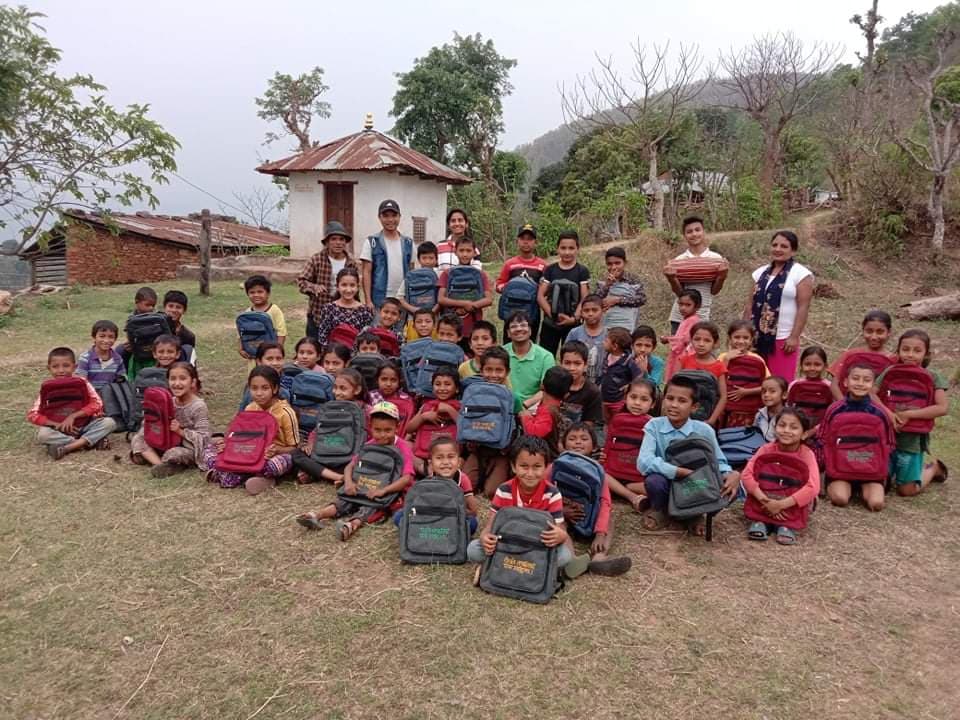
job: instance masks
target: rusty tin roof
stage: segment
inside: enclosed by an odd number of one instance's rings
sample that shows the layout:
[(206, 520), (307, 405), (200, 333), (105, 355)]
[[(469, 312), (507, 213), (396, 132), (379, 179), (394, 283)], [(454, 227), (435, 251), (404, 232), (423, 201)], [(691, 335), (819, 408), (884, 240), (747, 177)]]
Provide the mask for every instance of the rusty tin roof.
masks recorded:
[(467, 184), (471, 182), (469, 178), (384, 134), (370, 128), (277, 161), (266, 163), (256, 168), (259, 172), (273, 175), (288, 176), (291, 172), (310, 171), (333, 172), (386, 170), (413, 173), (425, 178), (439, 180), (449, 184)]

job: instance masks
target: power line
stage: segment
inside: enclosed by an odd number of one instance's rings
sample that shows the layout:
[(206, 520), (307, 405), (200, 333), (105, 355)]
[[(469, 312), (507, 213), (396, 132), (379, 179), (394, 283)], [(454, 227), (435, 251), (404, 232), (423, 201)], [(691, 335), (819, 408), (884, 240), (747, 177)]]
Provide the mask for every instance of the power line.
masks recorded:
[(222, 205), (230, 208), (238, 212), (242, 215), (253, 221), (257, 220), (251, 216), (249, 212), (230, 203), (220, 198), (196, 184), (187, 179), (175, 171), (168, 171), (173, 175), (188, 185), (215, 200)]

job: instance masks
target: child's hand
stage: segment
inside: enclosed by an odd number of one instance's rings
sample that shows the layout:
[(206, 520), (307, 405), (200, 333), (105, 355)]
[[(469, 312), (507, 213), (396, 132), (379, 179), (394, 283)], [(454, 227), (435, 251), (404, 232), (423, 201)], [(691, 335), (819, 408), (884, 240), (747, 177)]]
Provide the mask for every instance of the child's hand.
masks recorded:
[(483, 532), (480, 539), (484, 553), (489, 556), (494, 554), (498, 540), (497, 536), (489, 532)]
[(728, 393), (728, 398), (731, 400), (737, 401), (744, 397), (745, 397), (744, 389), (740, 388), (732, 388)]
[(422, 418), (429, 423), (437, 423), (439, 420), (439, 410), (437, 411), (429, 411), (422, 414)]
[(908, 411), (896, 411), (893, 416), (895, 428), (897, 430), (901, 430), (902, 428), (910, 419), (907, 415)]
[(602, 553), (604, 554), (608, 552), (609, 548), (609, 540), (606, 533), (596, 533), (590, 549), (591, 555)]
[(736, 471), (732, 471), (723, 477), (723, 487), (721, 491), (722, 496), (732, 500), (738, 493), (740, 485), (740, 473)]
[(72, 413), (60, 423), (60, 431), (66, 434), (73, 434), (76, 429), (76, 422), (79, 416), (79, 413)]
[(598, 462), (602, 465), (605, 464), (606, 460), (606, 454), (605, 449), (601, 449), (599, 454), (599, 458)]
[(332, 473), (336, 476), (333, 480), (334, 487), (338, 487), (344, 483), (344, 475), (341, 473)]
[(640, 370), (642, 370), (645, 374), (649, 374), (649, 358), (647, 354), (642, 353), (634, 357), (635, 362)]
[(661, 344), (669, 345), (670, 343), (670, 336), (660, 336), (659, 340)]
[(344, 493), (348, 495), (353, 496), (357, 494), (357, 487), (355, 483), (351, 481), (348, 482), (344, 477)]
[(441, 415), (448, 417), (450, 419), (455, 419), (457, 415), (456, 411), (449, 403), (439, 402), (434, 414), (437, 421)]
[(668, 262), (664, 267), (663, 274), (669, 277), (677, 275), (677, 269), (675, 264)]
[(559, 545), (565, 542), (567, 538), (567, 534), (563, 527), (552, 522), (549, 527), (549, 528), (541, 533), (541, 539), (545, 546), (552, 547)]
[(225, 445), (225, 439), (222, 437), (216, 437), (211, 439), (211, 443), (214, 447), (218, 453), (223, 452)]
[(576, 522), (582, 519), (585, 515), (585, 513), (583, 505), (567, 498), (563, 498), (563, 512), (565, 520), (569, 522)]
[(238, 352), (241, 357), (247, 360), (251, 360), (251, 357), (247, 352), (242, 349), (241, 348)]
[(682, 467), (676, 467), (676, 478), (681, 479), (685, 478), (694, 473), (694, 471), (690, 469)]
[(576, 323), (576, 318), (562, 313), (557, 314), (557, 323), (560, 325), (571, 325)]
[(275, 447), (271, 445), (271, 446), (267, 448), (264, 454), (265, 459), (269, 459), (274, 457), (277, 453)]
[(381, 497), (385, 494), (383, 488), (378, 487), (367, 491), (366, 496), (369, 499), (376, 499)]
[(177, 419), (172, 419), (170, 423), (170, 431), (174, 433), (182, 435), (182, 429), (180, 424)]
[(616, 305), (620, 303), (621, 298), (617, 297), (612, 297), (608, 295), (607, 297), (603, 298), (601, 305), (603, 310), (607, 310)]

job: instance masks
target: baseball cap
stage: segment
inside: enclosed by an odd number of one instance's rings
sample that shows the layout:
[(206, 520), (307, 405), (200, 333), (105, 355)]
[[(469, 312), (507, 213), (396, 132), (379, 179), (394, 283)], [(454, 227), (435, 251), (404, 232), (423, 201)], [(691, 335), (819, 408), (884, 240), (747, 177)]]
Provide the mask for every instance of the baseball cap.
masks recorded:
[(390, 199), (386, 199), (380, 203), (378, 211), (378, 215), (386, 211), (390, 211), (395, 212), (399, 214), (400, 210), (398, 203), (394, 200)]
[(400, 419), (400, 415), (397, 406), (393, 403), (385, 401), (382, 401), (373, 405), (370, 412), (370, 416), (379, 415), (385, 415), (399, 421)]
[(527, 223), (519, 227), (517, 233), (517, 237), (518, 237), (524, 234), (530, 234), (533, 238), (537, 238), (537, 232), (535, 226), (529, 223)]

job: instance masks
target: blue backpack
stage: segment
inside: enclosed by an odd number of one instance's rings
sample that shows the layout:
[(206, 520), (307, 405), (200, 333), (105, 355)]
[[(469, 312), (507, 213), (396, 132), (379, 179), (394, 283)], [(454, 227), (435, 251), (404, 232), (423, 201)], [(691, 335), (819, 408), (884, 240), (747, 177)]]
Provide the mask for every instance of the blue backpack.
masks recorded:
[(766, 442), (760, 428), (753, 426), (747, 427), (734, 427), (721, 429), (716, 433), (719, 446), (723, 454), (732, 468), (739, 470), (743, 468), (756, 453)]
[(552, 464), (551, 481), (559, 490), (565, 500), (570, 500), (582, 506), (584, 514), (580, 520), (570, 525), (570, 529), (583, 538), (591, 538), (595, 533), (594, 528), (599, 514), (600, 500), (605, 474), (603, 467), (593, 459), (577, 453), (567, 451), (560, 454)]
[(503, 288), (498, 307), (498, 318), (505, 321), (514, 312), (520, 310), (525, 311), (533, 322), (539, 318), (540, 310), (537, 302), (538, 284), (523, 275), (510, 279)]
[(434, 342), (431, 338), (421, 338), (411, 342), (408, 342), (401, 346), (399, 359), (405, 385), (406, 389), (411, 393), (415, 393), (415, 389), (420, 362), (425, 353), (427, 348)]
[[(244, 411), (253, 401), (252, 394), (249, 387), (245, 387), (238, 409), (238, 411)], [(280, 399), (290, 402), (290, 391), (281, 385), (278, 395)]]
[(438, 278), (433, 268), (418, 268), (405, 273), (405, 299), (411, 305), (417, 308), (431, 308), (437, 303), (438, 295)]
[(459, 265), (448, 269), (446, 296), (451, 299), (473, 301), (482, 299), (485, 294), (482, 272), (477, 268), (467, 265)]
[(430, 345), (425, 347), (418, 369), (416, 381), (412, 391), (421, 396), (433, 399), (432, 383), (434, 374), (441, 366), (451, 366), (456, 370), (465, 358), (463, 351), (459, 346), (453, 343), (442, 341), (431, 341)]
[(280, 376), (280, 386), (289, 393), (292, 387), (293, 379), (304, 371), (301, 367), (293, 363), (286, 363), (284, 366)]
[(260, 344), (264, 342), (276, 342), (278, 338), (272, 319), (267, 313), (255, 311), (244, 311), (237, 316), (236, 325), (243, 350), (250, 356), (254, 357)]
[(307, 432), (311, 431), (316, 427), (318, 414), (321, 406), (333, 399), (333, 377), (327, 374), (314, 371), (304, 371), (294, 377), (291, 388), (291, 404), (297, 414), (300, 428)]
[(482, 381), (469, 384), (462, 397), (460, 411), (457, 421), (457, 438), (459, 442), (471, 442), (497, 449), (503, 449), (509, 446), (515, 431), (514, 398), (512, 391), (505, 386)]

